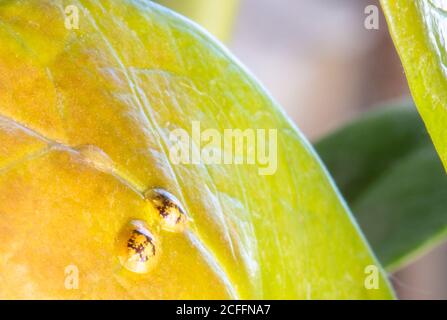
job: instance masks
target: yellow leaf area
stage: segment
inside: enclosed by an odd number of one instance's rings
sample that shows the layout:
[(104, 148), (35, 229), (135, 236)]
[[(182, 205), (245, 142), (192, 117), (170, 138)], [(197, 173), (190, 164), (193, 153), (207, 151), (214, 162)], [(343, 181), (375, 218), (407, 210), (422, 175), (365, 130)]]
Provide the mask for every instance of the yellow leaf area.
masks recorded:
[[(326, 172), (311, 148), (260, 85), (216, 42), (189, 21), (148, 1), (0, 1), (0, 298), (58, 298), (221, 299), (392, 298), (387, 281)], [(180, 128), (190, 132), (193, 121), (198, 121), (203, 129), (277, 129), (277, 169), (272, 175), (260, 175), (257, 164), (173, 164), (168, 153), (174, 143), (168, 138), (171, 131)], [(145, 198), (146, 191), (157, 188), (173, 195), (185, 210), (188, 220), (185, 228), (163, 229), (154, 203), (167, 210), (160, 199), (153, 203)], [(378, 288), (365, 288), (365, 267), (378, 265)], [(66, 28), (67, 8), (73, 4), (79, 11), (79, 28)], [(74, 269), (79, 273), (76, 287), (69, 281)], [(180, 206), (171, 205), (178, 215)]]
[(447, 56), (446, 52), (447, 46), (447, 1), (443, 0), (381, 0), (382, 6), (387, 19), (391, 34), (403, 64), (410, 88), (416, 104), (445, 168), (447, 164)]

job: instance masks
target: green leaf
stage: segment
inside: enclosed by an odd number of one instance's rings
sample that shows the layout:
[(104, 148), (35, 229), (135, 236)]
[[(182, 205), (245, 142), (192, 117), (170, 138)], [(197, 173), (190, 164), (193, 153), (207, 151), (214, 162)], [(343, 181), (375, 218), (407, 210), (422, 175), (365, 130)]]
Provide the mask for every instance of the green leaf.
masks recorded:
[(215, 0), (211, 1), (207, 0), (158, 0), (157, 2), (189, 18), (202, 26), (222, 41), (227, 41), (229, 38), (239, 4), (239, 0)]
[(425, 123), (436, 148), (445, 167), (447, 164), (447, 81), (446, 77), (447, 67), (446, 41), (447, 33), (447, 2), (442, 0), (427, 0), (423, 1), (409, 0), (381, 0), (382, 6), (388, 22), (390, 31), (404, 66), (411, 91), (419, 111)]
[[(387, 280), (326, 171), (312, 148), (265, 90), (228, 51), (189, 21), (149, 1), (81, 0), (0, 1), (0, 258), (0, 298), (79, 299), (230, 299), (384, 299), (394, 297)], [(142, 274), (126, 267), (126, 253), (134, 255), (125, 238), (135, 219), (154, 236), (152, 255), (158, 253), (153, 271)], [(178, 198), (190, 218), (183, 233), (164, 230), (161, 216), (146, 197), (147, 191), (161, 188)], [(245, 155), (234, 148), (241, 145), (232, 138), (229, 148), (221, 143), (228, 129), (248, 130), (259, 137), (254, 148), (242, 141)], [(80, 290), (67, 290), (64, 286), (64, 270), (73, 263), (80, 272)], [(79, 12), (79, 28), (67, 28), (63, 7), (69, 3)], [(222, 156), (230, 155), (232, 161), (194, 161), (206, 148)], [(250, 164), (246, 156), (255, 152), (271, 159)], [(187, 150), (189, 160), (180, 161), (171, 155), (179, 148)], [(217, 132), (217, 138), (206, 141), (205, 133)], [(240, 154), (244, 162), (235, 163)]]
[(415, 108), (403, 105), (398, 105), (373, 112), (350, 124), (318, 142), (316, 148), (350, 205), (361, 227), (383, 265), (389, 270), (394, 270), (443, 239), (447, 232), (447, 180), (441, 163)]

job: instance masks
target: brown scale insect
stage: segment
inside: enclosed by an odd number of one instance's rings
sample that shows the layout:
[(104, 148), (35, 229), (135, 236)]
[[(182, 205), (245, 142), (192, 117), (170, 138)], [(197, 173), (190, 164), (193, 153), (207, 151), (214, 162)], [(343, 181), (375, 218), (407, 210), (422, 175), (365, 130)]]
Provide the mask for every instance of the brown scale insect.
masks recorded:
[(124, 267), (130, 271), (137, 273), (148, 273), (156, 264), (160, 252), (156, 239), (148, 229), (144, 221), (136, 220), (132, 220), (122, 230), (117, 240), (118, 252), (118, 256), (119, 260)]
[(187, 223), (187, 219), (186, 212), (181, 205), (179, 200), (173, 195), (165, 190), (159, 188), (155, 188), (150, 190), (145, 193), (145, 198), (150, 201), (158, 213), (158, 214), (161, 219), (161, 225), (162, 229), (173, 232), (182, 232), (185, 228)]
[(137, 230), (133, 230), (131, 235), (127, 243), (128, 250), (131, 256), (135, 256), (138, 255), (140, 262), (144, 262), (148, 261), (150, 256), (155, 256), (156, 252), (155, 246), (153, 243), (153, 239), (148, 236)]

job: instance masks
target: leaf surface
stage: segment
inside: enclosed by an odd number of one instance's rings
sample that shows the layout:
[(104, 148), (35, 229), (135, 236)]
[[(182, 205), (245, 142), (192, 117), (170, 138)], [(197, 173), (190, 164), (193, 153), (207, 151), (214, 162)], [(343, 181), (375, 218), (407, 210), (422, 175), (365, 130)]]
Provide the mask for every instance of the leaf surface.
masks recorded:
[(382, 6), (387, 19), (390, 31), (403, 64), (410, 88), (416, 104), (442, 161), (445, 167), (447, 163), (447, 83), (446, 75), (447, 69), (447, 2), (443, 0), (381, 0)]
[[(391, 298), (393, 293), (379, 267), (380, 289), (367, 290), (364, 285), (366, 266), (377, 264), (334, 186), (312, 149), (265, 91), (226, 50), (185, 19), (149, 1), (0, 1), (0, 138), (2, 142), (0, 162), (0, 296), (11, 298), (374, 298)], [(174, 129), (183, 129), (190, 134), (194, 121), (198, 121), (202, 129), (277, 129), (277, 170), (271, 175), (259, 175), (259, 165), (175, 164), (170, 161), (169, 152), (175, 143), (169, 138)], [(146, 221), (160, 247), (157, 267), (147, 274), (135, 274), (121, 267), (115, 249), (117, 238), (124, 225), (134, 219)], [(163, 188), (178, 198), (191, 218), (186, 232), (174, 233), (161, 230), (151, 206), (142, 196), (150, 188)], [(80, 11), (79, 29), (66, 29), (64, 12), (68, 5), (75, 5)], [(79, 270), (79, 290), (67, 290), (64, 286), (67, 266), (73, 265)], [(199, 140), (192, 140), (191, 149), (200, 150)]]

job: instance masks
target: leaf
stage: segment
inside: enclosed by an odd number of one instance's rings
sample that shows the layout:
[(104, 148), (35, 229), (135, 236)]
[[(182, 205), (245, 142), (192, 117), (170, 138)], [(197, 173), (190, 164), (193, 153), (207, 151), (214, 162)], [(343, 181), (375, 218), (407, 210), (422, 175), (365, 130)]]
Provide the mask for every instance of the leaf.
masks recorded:
[(442, 0), (428, 0), (424, 1), (408, 0), (381, 0), (382, 6), (387, 19), (390, 31), (403, 64), (412, 94), (419, 111), (425, 123), (436, 148), (445, 167), (447, 163), (447, 85), (446, 77), (447, 57), (446, 53), (447, 19), (446, 2)]
[(362, 229), (382, 264), (389, 270), (395, 270), (429, 248), (443, 240), (447, 234), (447, 179), (443, 167), (420, 118), (415, 108), (407, 103), (372, 112), (335, 132), (317, 143), (316, 148), (347, 200)]
[(198, 23), (222, 41), (227, 41), (230, 37), (232, 27), (239, 4), (239, 0), (215, 0), (211, 1), (207, 0), (190, 0), (186, 1), (182, 0), (158, 0), (157, 2), (185, 16)]
[[(393, 296), (386, 278), (352, 220), (349, 212), (311, 148), (262, 87), (227, 51), (188, 21), (151, 2), (135, 1), (42, 1), (0, 1), (0, 140), (2, 144), (0, 158), (0, 296), (4, 298), (136, 298), (144, 299), (262, 298), (389, 298)], [(196, 122), (202, 130), (214, 129), (221, 133), (226, 129), (277, 129), (277, 143), (272, 146), (272, 175), (260, 175), (261, 164), (175, 163), (169, 155), (177, 144), (169, 136), (181, 128), (189, 137)], [(163, 229), (163, 217), (147, 197), (147, 190), (161, 188), (175, 196), (189, 216), (189, 223), (183, 233)], [(366, 289), (364, 269), (376, 264), (380, 289)], [(69, 4), (79, 9), (79, 29), (66, 27), (64, 11)], [(130, 270), (123, 262), (127, 253), (133, 255), (136, 266)], [(66, 290), (73, 285), (77, 269), (79, 276), (79, 290)], [(200, 150), (199, 141), (193, 140), (188, 149)], [(126, 241), (126, 234), (136, 227), (132, 236)]]

